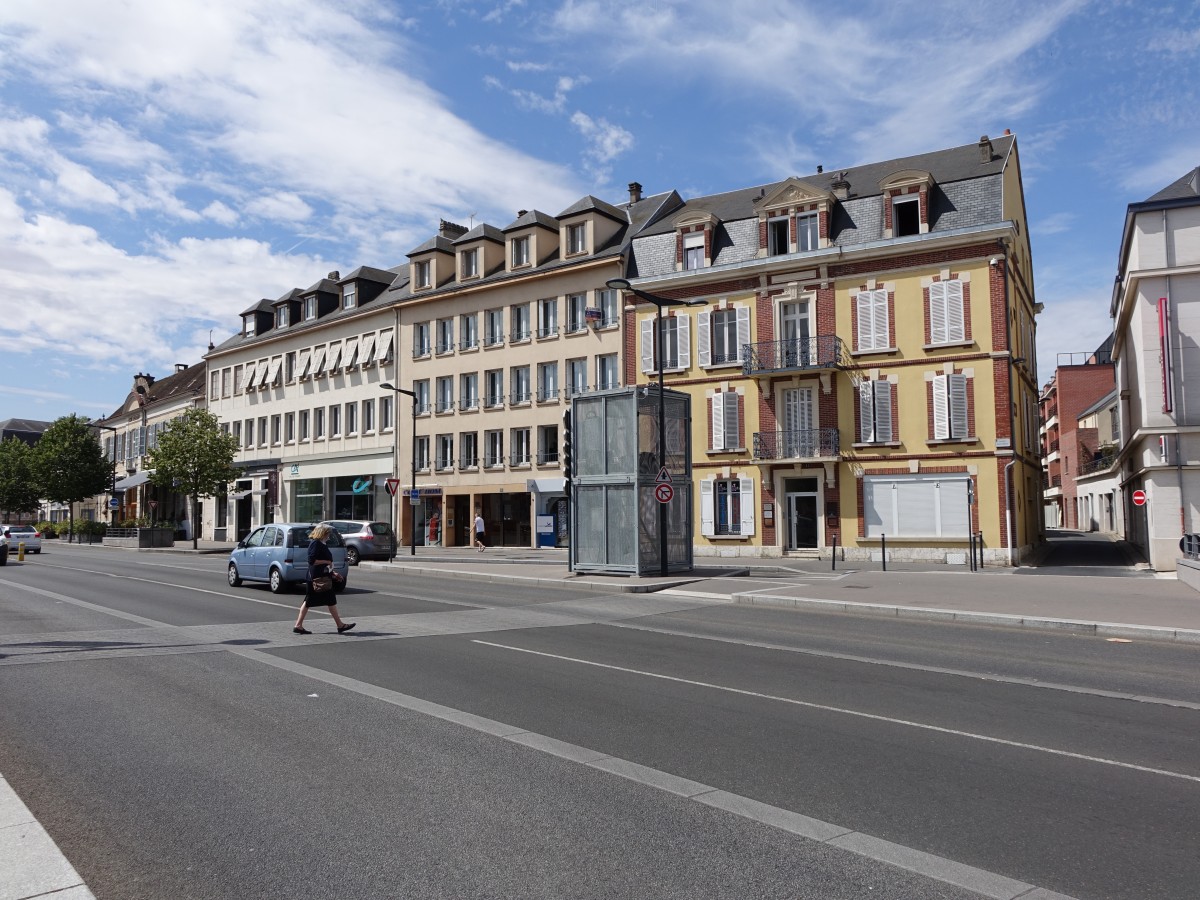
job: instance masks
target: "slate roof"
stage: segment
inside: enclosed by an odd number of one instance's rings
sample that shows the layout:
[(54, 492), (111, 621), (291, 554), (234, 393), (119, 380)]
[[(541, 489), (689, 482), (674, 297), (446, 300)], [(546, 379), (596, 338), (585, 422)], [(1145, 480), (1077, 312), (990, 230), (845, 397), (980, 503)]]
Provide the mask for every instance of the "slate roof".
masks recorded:
[(245, 309), (239, 315), (243, 316), (257, 312), (272, 313), (275, 301), (268, 298), (263, 298), (253, 305)]
[(1200, 167), (1196, 167), (1168, 186), (1147, 199), (1144, 203), (1155, 203), (1163, 201), (1195, 199), (1200, 198)]
[(504, 244), (504, 236), (500, 229), (485, 223), (481, 223), (459, 237), (453, 240), (452, 244), (464, 244), (482, 239), (486, 239), (498, 243)]
[(339, 294), (338, 283), (328, 278), (323, 278), (299, 293), (306, 295), (318, 292), (334, 294)]
[(360, 266), (341, 279), (337, 283), (342, 284), (357, 280), (368, 281), (381, 284), (389, 285), (393, 283), (397, 273), (397, 269), (386, 270), (368, 266)]
[[(149, 399), (146, 405), (148, 410), (152, 410), (156, 405), (179, 398), (204, 394), (206, 382), (206, 367), (204, 362), (190, 364), (187, 368), (156, 380), (151, 384), (148, 391)], [(138, 395), (135, 390), (130, 390), (122, 404), (110, 415), (101, 420), (105, 422), (128, 415), (129, 411), (136, 408)]]
[(439, 234), (428, 240), (416, 248), (410, 251), (405, 255), (411, 257), (434, 250), (452, 254), (454, 252), (451, 240)]
[[(15, 437), (19, 437), (32, 445), (52, 423), (47, 421), (11, 418), (0, 422), (0, 440)], [(34, 440), (28, 440), (31, 436)]]
[(556, 232), (559, 226), (557, 220), (547, 214), (537, 210), (532, 210), (524, 213), (510, 224), (501, 230), (506, 233), (512, 231), (536, 225)]
[(557, 215), (558, 220), (583, 213), (594, 211), (620, 222), (627, 222), (627, 217), (620, 209), (591, 195), (587, 195)]

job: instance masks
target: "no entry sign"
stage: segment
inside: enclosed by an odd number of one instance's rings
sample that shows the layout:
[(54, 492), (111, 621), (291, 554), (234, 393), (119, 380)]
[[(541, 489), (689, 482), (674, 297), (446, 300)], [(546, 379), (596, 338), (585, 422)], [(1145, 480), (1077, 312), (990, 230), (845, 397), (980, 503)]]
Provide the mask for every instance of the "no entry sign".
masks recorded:
[(1145, 505), (1147, 497), (1145, 491), (1140, 489), (1134, 491), (1132, 495), (1132, 500), (1135, 505), (1140, 507)]
[(670, 502), (673, 496), (673, 487), (669, 484), (658, 484), (655, 489), (655, 496), (658, 501), (663, 504)]

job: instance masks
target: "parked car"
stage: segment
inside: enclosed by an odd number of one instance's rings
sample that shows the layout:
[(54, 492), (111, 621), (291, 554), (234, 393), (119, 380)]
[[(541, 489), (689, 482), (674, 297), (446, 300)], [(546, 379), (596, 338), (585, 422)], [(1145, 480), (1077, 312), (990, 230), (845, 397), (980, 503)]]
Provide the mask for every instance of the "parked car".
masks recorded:
[(33, 525), (17, 525), (1, 524), (0, 531), (8, 540), (11, 547), (15, 553), (18, 543), (24, 543), (26, 552), (41, 554), (41, 534)]
[[(267, 582), (273, 593), (287, 592), (293, 584), (306, 582), (308, 569), (307, 550), (314, 525), (309, 523), (275, 523), (255, 528), (231, 553), (228, 561), (227, 578), (230, 587), (238, 587), (245, 581)], [(343, 589), (348, 572), (347, 551), (336, 531), (326, 542), (331, 552), (334, 570), (344, 578), (340, 585), (335, 579), (335, 592)]]
[(329, 520), (324, 522), (340, 534), (346, 546), (346, 557), (349, 565), (357, 565), (360, 560), (366, 558), (390, 559), (396, 552), (396, 537), (389, 523), (381, 522), (342, 520)]

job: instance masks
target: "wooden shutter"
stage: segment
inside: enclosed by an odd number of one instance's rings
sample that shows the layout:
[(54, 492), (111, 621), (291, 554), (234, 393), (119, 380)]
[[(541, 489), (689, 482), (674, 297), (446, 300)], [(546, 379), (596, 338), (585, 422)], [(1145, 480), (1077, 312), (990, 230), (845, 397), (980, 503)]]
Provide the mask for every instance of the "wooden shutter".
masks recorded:
[(948, 394), (947, 375), (938, 375), (932, 381), (932, 393), (934, 428), (934, 438), (941, 440), (950, 438), (949, 427)]
[(642, 372), (647, 373), (655, 371), (654, 363), (655, 359), (655, 318), (643, 319), (640, 324), (641, 356)]
[(725, 393), (716, 393), (709, 399), (712, 435), (712, 449), (717, 450), (725, 448), (725, 428), (724, 409)]
[(871, 382), (874, 387), (873, 393), (874, 401), (874, 428), (875, 440), (879, 442), (888, 442), (893, 440), (892, 427), (892, 386), (888, 380), (883, 379)]
[(856, 296), (857, 318), (857, 350), (866, 350), (873, 348), (873, 318), (874, 310), (872, 297), (870, 292), (861, 292)]
[(860, 385), (859, 390), (860, 424), (859, 440), (865, 443), (874, 442), (874, 420), (873, 382), (864, 380)]
[(700, 481), (701, 532), (703, 536), (711, 537), (715, 534), (714, 487), (714, 482), (712, 478)]
[(738, 393), (732, 391), (724, 393), (724, 421), (723, 425), (724, 435), (724, 442), (722, 446), (725, 449), (733, 449), (741, 446), (739, 435), (739, 416), (740, 398)]
[(679, 367), (685, 370), (691, 367), (690, 316), (685, 314), (677, 317), (677, 331)]
[(946, 341), (965, 341), (965, 317), (963, 283), (959, 280), (952, 280), (945, 283)]
[(930, 342), (934, 344), (945, 343), (949, 339), (947, 333), (947, 282), (935, 282), (930, 285), (929, 294)]
[(737, 339), (738, 345), (736, 349), (737, 359), (744, 364), (747, 360), (747, 347), (751, 343), (750, 322), (750, 310), (746, 307), (738, 307), (736, 311), (737, 323)]
[(755, 510), (754, 481), (749, 478), (740, 478), (740, 533), (741, 537), (753, 536), (755, 532)]
[(873, 318), (874, 340), (873, 348), (879, 350), (887, 348), (890, 342), (888, 314), (887, 291), (878, 289), (874, 294), (873, 302), (874, 312)]
[(950, 434), (952, 438), (961, 439), (968, 437), (969, 431), (967, 395), (967, 379), (965, 375), (959, 374), (945, 376), (948, 380), (950, 424)]
[(697, 313), (697, 326), (698, 358), (700, 367), (706, 367), (711, 365), (711, 338), (710, 319), (711, 313), (707, 311)]

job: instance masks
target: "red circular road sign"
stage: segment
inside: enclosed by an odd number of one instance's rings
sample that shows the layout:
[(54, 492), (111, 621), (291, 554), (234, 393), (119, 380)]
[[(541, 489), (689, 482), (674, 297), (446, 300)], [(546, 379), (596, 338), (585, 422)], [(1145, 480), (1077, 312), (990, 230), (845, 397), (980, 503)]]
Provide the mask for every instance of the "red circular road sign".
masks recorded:
[(658, 484), (655, 489), (655, 496), (658, 501), (664, 504), (670, 502), (673, 497), (673, 489), (671, 484)]
[(1132, 497), (1132, 501), (1137, 506), (1144, 506), (1146, 502), (1147, 496), (1144, 490), (1134, 490)]

